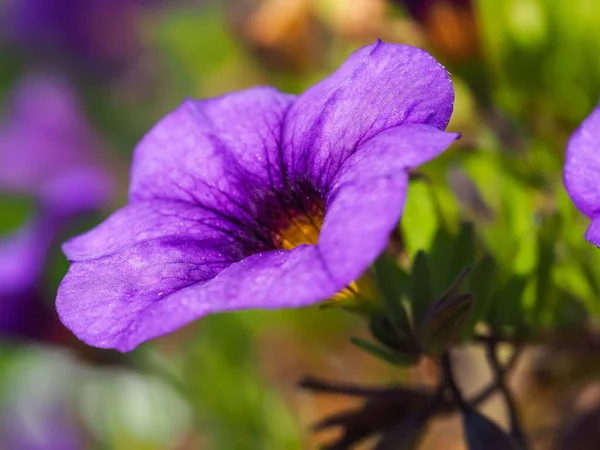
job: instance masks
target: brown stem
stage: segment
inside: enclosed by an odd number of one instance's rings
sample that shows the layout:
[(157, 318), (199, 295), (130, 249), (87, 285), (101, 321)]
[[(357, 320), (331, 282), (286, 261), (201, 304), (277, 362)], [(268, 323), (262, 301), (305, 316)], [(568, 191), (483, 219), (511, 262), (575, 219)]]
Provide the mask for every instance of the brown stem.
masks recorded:
[(441, 362), (441, 366), (443, 378), (443, 383), (447, 386), (451, 393), (454, 401), (457, 407), (462, 410), (467, 407), (467, 403), (464, 398), (455, 380), (452, 370), (452, 365), (450, 355), (448, 351), (442, 355)]
[[(510, 430), (511, 434), (520, 445), (523, 450), (529, 449), (527, 440), (519, 419), (515, 402), (512, 394), (506, 383), (505, 377), (507, 365), (503, 367), (500, 363), (497, 353), (497, 349), (498, 341), (490, 340), (486, 345), (486, 357), (494, 375), (494, 383), (504, 398), (508, 411), (510, 423)], [(516, 347), (514, 353), (519, 351)]]
[(318, 392), (364, 397), (381, 396), (389, 395), (392, 392), (404, 388), (393, 386), (395, 387), (377, 388), (368, 388), (348, 383), (334, 382), (325, 380), (310, 376), (305, 377), (296, 383), (300, 388)]

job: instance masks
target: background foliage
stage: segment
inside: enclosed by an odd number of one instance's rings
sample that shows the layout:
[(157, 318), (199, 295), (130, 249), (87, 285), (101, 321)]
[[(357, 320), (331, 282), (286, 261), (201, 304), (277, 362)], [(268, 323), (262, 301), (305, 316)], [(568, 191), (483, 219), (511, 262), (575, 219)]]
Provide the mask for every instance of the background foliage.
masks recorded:
[[(5, 37), (0, 52), (0, 99), (7, 99), (19, 79), (33, 69), (60, 73), (69, 80), (103, 141), (105, 161), (120, 184), (114, 203), (99, 215), (71, 225), (70, 235), (85, 229), (125, 202), (128, 165), (133, 147), (149, 127), (186, 97), (207, 97), (257, 84), (269, 84), (297, 94), (335, 69), (353, 49), (380, 39), (425, 47), (451, 71), (456, 90), (455, 112), (449, 128), (464, 135), (447, 153), (415, 174), (400, 231), (402, 247), (398, 261), (379, 261), (374, 268), (388, 296), (406, 308), (423, 352), (437, 356), (451, 331), (459, 342), (471, 342), (482, 322), (505, 339), (539, 345), (529, 352), (514, 382), (525, 422), (540, 449), (560, 445), (570, 422), (598, 404), (596, 348), (588, 342), (600, 315), (600, 251), (582, 239), (588, 222), (577, 212), (563, 189), (561, 175), (566, 139), (597, 103), (600, 92), (600, 4), (594, 0), (525, 0), (423, 1), (417, 11), (406, 6), (414, 2), (371, 0), (273, 0), (181, 1), (156, 3), (138, 10), (133, 24), (140, 47), (116, 70), (104, 71), (63, 47), (40, 50)], [(314, 309), (273, 312), (256, 311), (214, 316), (125, 355), (93, 351), (72, 340), (64, 330), (37, 340), (5, 338), (0, 349), (0, 443), (7, 442), (7, 429), (29, 436), (39, 449), (55, 449), (44, 431), (60, 409), (77, 449), (311, 449), (336, 436), (335, 430), (313, 436), (309, 426), (326, 415), (358, 404), (355, 400), (300, 392), (294, 383), (306, 374), (365, 384), (404, 382), (433, 386), (438, 375), (428, 358), (407, 358), (417, 365), (399, 370), (352, 346), (347, 337), (363, 348), (371, 339), (368, 325), (359, 318), (335, 309)], [(458, 291), (472, 293), (476, 301), (459, 330), (450, 330), (437, 322), (420, 332), (415, 324), (426, 319), (427, 306), (440, 297), (465, 266), (473, 267)], [(32, 215), (32, 200), (0, 194), (0, 234), (8, 236)], [(461, 430), (449, 418), (430, 428), (422, 448), (462, 448)], [(490, 377), (481, 367), (479, 354), (463, 347), (455, 370), (465, 377), (465, 389)], [(42, 288), (52, 297), (67, 265), (57, 245), (49, 256)], [(500, 408), (491, 401), (486, 411), (501, 423), (507, 423)], [(404, 280), (386, 289), (385, 279)], [(384, 331), (370, 324), (376, 338)]]

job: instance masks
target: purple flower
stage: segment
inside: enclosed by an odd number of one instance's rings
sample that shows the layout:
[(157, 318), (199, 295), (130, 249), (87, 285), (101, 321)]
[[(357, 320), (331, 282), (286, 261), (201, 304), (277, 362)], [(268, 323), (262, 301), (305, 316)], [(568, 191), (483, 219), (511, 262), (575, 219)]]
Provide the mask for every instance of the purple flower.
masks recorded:
[(428, 54), (416, 48), (379, 42), (357, 51), (333, 74), (296, 98), (263, 86), (204, 101), (187, 100), (155, 126), (139, 144), (134, 154), (129, 204), (88, 233), (67, 242), (63, 248), (72, 264), (58, 291), (57, 306), (61, 319), (82, 341), (95, 346), (130, 350), (143, 342), (172, 331), (206, 314), (250, 308), (282, 308), (308, 306), (329, 298), (352, 285), (384, 249), (401, 216), (408, 184), (407, 170), (431, 159), (448, 147), (458, 136), (444, 132), (453, 107), (453, 90), (447, 71)]
[(24, 226), (15, 234), (0, 238), (0, 333), (3, 337), (12, 336), (42, 337), (47, 331), (46, 326), (49, 322), (50, 312), (48, 308), (43, 306), (43, 296), (39, 288), (39, 282), (42, 277), (47, 253), (50, 249), (52, 233), (46, 229), (41, 221), (35, 221)]
[(150, 0), (8, 0), (3, 16), (2, 24), (4, 38), (27, 49), (54, 53), (60, 55), (65, 54), (95, 65), (100, 69), (117, 69), (136, 55), (140, 48), (136, 19), (140, 8), (156, 1)]
[(112, 184), (105, 170), (98, 165), (97, 143), (88, 123), (84, 119), (73, 94), (65, 83), (55, 78), (39, 75), (33, 75), (24, 79), (14, 92), (8, 104), (6, 116), (0, 125), (0, 191), (4, 195), (22, 195), (34, 198), (37, 208), (34, 216), (15, 234), (0, 236), (0, 333), (4, 336), (14, 334), (40, 337), (51, 313), (43, 303), (44, 294), (40, 287), (48, 254), (67, 225), (82, 214), (95, 210), (106, 203), (111, 194)]
[(104, 168), (100, 166), (100, 145), (94, 132), (84, 116), (75, 96), (65, 81), (49, 75), (33, 74), (22, 80), (9, 99), (6, 116), (0, 124), (0, 190), (9, 193), (35, 197), (55, 215), (68, 216), (86, 210), (92, 210), (105, 203), (111, 194), (112, 184)]
[(571, 136), (567, 146), (564, 170), (564, 181), (565, 187), (575, 206), (592, 221), (584, 237), (589, 241), (600, 248), (600, 104)]

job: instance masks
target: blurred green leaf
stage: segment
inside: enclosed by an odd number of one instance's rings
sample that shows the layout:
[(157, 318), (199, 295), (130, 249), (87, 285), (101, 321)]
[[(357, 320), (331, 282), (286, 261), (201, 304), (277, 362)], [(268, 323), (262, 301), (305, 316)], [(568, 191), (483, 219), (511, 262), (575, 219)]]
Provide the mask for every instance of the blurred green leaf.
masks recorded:
[(410, 329), (405, 332), (392, 324), (390, 318), (384, 315), (374, 315), (369, 322), (369, 328), (374, 338), (391, 349), (396, 353), (417, 355), (419, 352)]
[(523, 331), (526, 319), (522, 301), (524, 293), (527, 286), (528, 280), (523, 277), (512, 275), (498, 290), (493, 293), (491, 302), (486, 321), (495, 331), (500, 333), (508, 328), (513, 332), (518, 330)]
[(474, 335), (476, 323), (485, 318), (489, 310), (492, 299), (492, 294), (495, 287), (496, 275), (498, 267), (492, 256), (486, 254), (477, 264), (469, 276), (469, 283), (468, 292), (474, 296), (473, 305), (466, 323), (464, 327), (462, 336), (463, 340), (468, 340)]
[(30, 198), (4, 195), (0, 195), (0, 211), (3, 211), (0, 215), (0, 235), (9, 234), (16, 231), (28, 221), (34, 217), (35, 213), (36, 205), (34, 200)]
[(432, 289), (435, 297), (441, 295), (453, 279), (449, 274), (449, 270), (455, 242), (455, 237), (444, 228), (440, 227), (437, 231), (428, 258), (428, 266), (430, 270)]
[(354, 345), (379, 359), (384, 361), (393, 365), (401, 366), (412, 365), (418, 362), (418, 357), (412, 354), (406, 353), (398, 353), (387, 349), (379, 345), (364, 339), (356, 337), (352, 337), (350, 340)]
[(439, 220), (431, 190), (425, 181), (414, 181), (410, 183), (405, 207), (401, 224), (403, 238), (406, 249), (409, 254), (414, 254), (420, 250), (428, 250), (432, 243), (435, 235), (438, 228)]
[(413, 323), (419, 323), (423, 319), (428, 308), (435, 300), (434, 294), (432, 286), (427, 254), (423, 251), (419, 251), (415, 256), (411, 270), (409, 290), (410, 302), (412, 313)]
[(450, 266), (447, 270), (447, 284), (451, 283), (465, 267), (468, 267), (473, 265), (475, 258), (475, 230), (472, 223), (468, 222), (464, 222), (461, 226), (457, 237), (454, 242)]
[(189, 400), (199, 418), (200, 432), (210, 440), (212, 448), (260, 449), (277, 450), (283, 449), (298, 450), (302, 448), (298, 428), (281, 396), (277, 394), (276, 390), (261, 377), (256, 364), (257, 359), (254, 332), (250, 325), (241, 321), (237, 314), (222, 314), (209, 316), (203, 319), (197, 335), (184, 358), (184, 377), (188, 387)]
[(227, 26), (222, 5), (213, 4), (200, 8), (173, 9), (163, 16), (160, 25), (156, 29), (154, 39), (168, 61), (171, 75), (178, 78), (178, 85), (184, 88), (182, 95), (213, 95), (223, 93), (230, 89), (239, 88), (242, 83), (252, 83), (253, 75), (253, 64), (237, 43)]
[(536, 272), (536, 288), (535, 301), (532, 312), (533, 316), (532, 319), (537, 324), (547, 324), (556, 303), (556, 298), (557, 290), (553, 289), (554, 285), (551, 275), (553, 266), (555, 261), (555, 247), (561, 228), (560, 216), (554, 214), (543, 221), (538, 233), (538, 264)]
[(590, 313), (586, 306), (580, 299), (576, 298), (569, 293), (560, 291), (556, 294), (558, 298), (556, 304), (551, 311), (551, 317), (548, 324), (553, 328), (558, 330), (563, 329), (581, 328), (586, 326), (589, 323)]
[(416, 333), (421, 349), (427, 354), (431, 356), (439, 356), (447, 350), (451, 345), (457, 341), (461, 334), (469, 315), (473, 301), (473, 297), (469, 294), (462, 294), (455, 296), (448, 296), (443, 298), (431, 306), (425, 317), (418, 327)]
[(374, 270), (378, 288), (379, 289), (385, 310), (392, 321), (394, 327), (404, 335), (409, 336), (411, 332), (411, 327), (410, 320), (405, 307), (402, 302), (403, 296), (407, 288), (408, 280), (408, 275), (404, 272), (395, 259), (386, 253), (384, 253), (374, 262)]

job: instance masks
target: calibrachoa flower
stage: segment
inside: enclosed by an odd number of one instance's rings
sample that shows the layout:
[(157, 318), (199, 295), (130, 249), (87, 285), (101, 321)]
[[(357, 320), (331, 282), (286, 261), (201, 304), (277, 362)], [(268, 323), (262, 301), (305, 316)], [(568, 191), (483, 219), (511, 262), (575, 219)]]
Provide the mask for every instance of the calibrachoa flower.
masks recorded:
[(444, 132), (453, 108), (453, 89), (447, 71), (428, 54), (416, 48), (379, 42), (355, 52), (336, 72), (296, 98), (264, 86), (201, 101), (188, 100), (157, 124), (136, 147), (132, 168), (129, 204), (88, 233), (67, 242), (63, 249), (72, 264), (58, 291), (57, 306), (62, 321), (87, 344), (127, 351), (147, 340), (172, 331), (206, 314), (250, 308), (285, 308), (312, 305), (348, 289), (354, 291), (360, 286), (354, 283), (384, 249), (401, 216), (408, 186), (408, 169), (430, 160), (448, 147), (458, 135)]
[(564, 181), (565, 187), (575, 206), (592, 221), (584, 237), (589, 241), (600, 248), (600, 106), (598, 106), (573, 134), (568, 142), (564, 170)]
[(98, 165), (97, 142), (89, 125), (85, 120), (73, 94), (66, 83), (53, 77), (38, 74), (29, 76), (17, 87), (9, 101), (6, 115), (0, 125), (0, 191), (5, 195), (19, 195), (34, 198), (36, 205), (34, 216), (20, 229), (9, 235), (0, 236), (0, 334), (23, 334), (40, 336), (51, 311), (44, 308), (40, 283), (48, 254), (69, 223), (83, 214), (97, 209), (106, 203), (111, 193), (111, 182), (105, 170)]

